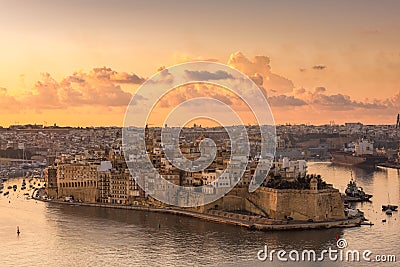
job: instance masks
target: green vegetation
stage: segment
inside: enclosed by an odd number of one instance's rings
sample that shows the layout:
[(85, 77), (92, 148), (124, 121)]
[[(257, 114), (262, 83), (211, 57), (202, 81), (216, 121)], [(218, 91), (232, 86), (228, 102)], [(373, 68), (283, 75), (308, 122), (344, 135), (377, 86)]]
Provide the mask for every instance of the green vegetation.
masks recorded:
[(318, 188), (319, 190), (328, 188), (328, 184), (322, 179), (321, 175), (310, 174), (312, 175), (307, 174), (306, 176), (300, 177), (292, 181), (286, 180), (288, 179), (283, 178), (279, 175), (269, 174), (267, 184), (266, 182), (266, 187), (277, 189), (295, 189), (299, 190), (310, 189), (310, 183), (311, 179), (315, 177), (317, 179), (318, 183)]

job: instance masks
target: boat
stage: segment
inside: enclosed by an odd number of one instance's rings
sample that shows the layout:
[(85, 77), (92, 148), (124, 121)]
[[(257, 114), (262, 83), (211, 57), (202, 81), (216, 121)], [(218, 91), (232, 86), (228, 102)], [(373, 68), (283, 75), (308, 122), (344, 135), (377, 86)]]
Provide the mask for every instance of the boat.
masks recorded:
[(385, 211), (389, 209), (393, 211), (397, 211), (398, 207), (397, 205), (393, 205), (387, 204), (389, 205), (382, 205), (382, 211)]
[(333, 163), (345, 165), (351, 165), (368, 166), (373, 167), (383, 163), (387, 162), (388, 159), (385, 153), (379, 152), (374, 151), (373, 142), (367, 139), (363, 138), (354, 143), (350, 144), (345, 144), (345, 148), (342, 150), (330, 151), (331, 156), (331, 160)]
[[(396, 211), (398, 207), (399, 206), (389, 204), (387, 205), (382, 205), (382, 210), (385, 211), (386, 214), (388, 215), (392, 215), (393, 211)], [(390, 199), (389, 194), (388, 192), (388, 203), (390, 203)]]
[(369, 201), (373, 196), (373, 195), (365, 193), (362, 187), (358, 187), (355, 180), (354, 181), (352, 177), (350, 181), (351, 182), (349, 182), (345, 191), (345, 195), (344, 199), (349, 202), (354, 202)]
[(350, 217), (354, 217), (358, 215), (359, 215), (359, 211), (356, 209), (349, 208), (345, 208), (345, 213)]

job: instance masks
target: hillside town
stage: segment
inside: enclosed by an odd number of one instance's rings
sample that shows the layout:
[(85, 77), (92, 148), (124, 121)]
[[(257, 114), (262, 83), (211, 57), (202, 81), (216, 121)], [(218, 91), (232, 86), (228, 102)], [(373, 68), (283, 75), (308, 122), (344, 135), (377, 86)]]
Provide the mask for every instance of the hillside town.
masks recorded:
[[(96, 203), (158, 207), (166, 207), (168, 203), (183, 207), (192, 205), (203, 206), (203, 211), (212, 209), (233, 210), (240, 212), (248, 212), (275, 219), (292, 218), (303, 220), (328, 220), (345, 218), (339, 191), (324, 182), (321, 176), (307, 173), (307, 160), (329, 160), (331, 151), (346, 146), (358, 138), (367, 138), (375, 144), (375, 149), (390, 154), (397, 155), (397, 139), (399, 134), (394, 125), (363, 125), (359, 123), (347, 123), (343, 125), (328, 124), (323, 126), (301, 125), (280, 125), (276, 127), (276, 155), (270, 162), (270, 169), (257, 168), (263, 157), (261, 153), (259, 127), (247, 126), (246, 130), (250, 146), (248, 151), (230, 139), (230, 131), (220, 127), (208, 128), (195, 125), (183, 129), (178, 138), (179, 154), (173, 148), (172, 155), (168, 155), (165, 142), (177, 127), (126, 128), (125, 136), (140, 139), (140, 132), (145, 130), (144, 147), (123, 143), (123, 129), (116, 127), (91, 127), (81, 128), (34, 125), (11, 126), (0, 130), (1, 175), (4, 181), (11, 177), (37, 177), (45, 182), (46, 198), (81, 203)], [(269, 199), (272, 189), (274, 194), (285, 192), (284, 189), (296, 189), (300, 192), (313, 192), (325, 197), (324, 203), (330, 205), (329, 212), (323, 215), (284, 209), (278, 210), (262, 199)], [(208, 166), (200, 171), (183, 170), (174, 166), (187, 160), (201, 164), (207, 161), (202, 155), (216, 156)], [(255, 183), (254, 177), (261, 177), (261, 187), (266, 189), (255, 199), (247, 193), (247, 188)], [(209, 205), (207, 199), (219, 194), (226, 195), (221, 203), (214, 202)], [(241, 195), (245, 202), (237, 203), (228, 199), (232, 194)], [(302, 207), (302, 197), (296, 197), (292, 194), (291, 199)], [(207, 143), (207, 139), (212, 139), (215, 145), (215, 154)], [(149, 159), (152, 169), (143, 159)], [(233, 146), (237, 152), (233, 158)], [(228, 207), (224, 207), (224, 203), (230, 203)], [(171, 156), (175, 159), (171, 163)]]
[[(118, 127), (67, 127), (35, 125), (13, 125), (7, 128), (0, 127), (0, 178), (17, 177), (21, 175), (21, 169), (26, 173), (38, 172), (48, 165), (52, 165), (55, 161), (59, 162), (88, 160), (95, 161), (107, 160), (113, 150), (121, 152), (122, 140), (122, 129)], [(389, 158), (396, 158), (400, 131), (393, 125), (364, 125), (360, 123), (347, 123), (343, 125), (332, 124), (316, 126), (303, 124), (297, 125), (276, 125), (276, 160), (287, 157), (293, 160), (309, 160), (330, 161), (330, 151), (344, 148), (347, 145), (361, 138), (367, 138), (373, 142), (375, 148), (385, 151)], [(197, 126), (186, 132), (188, 147), (183, 146), (181, 150), (193, 152), (192, 146), (196, 143), (196, 139), (204, 137), (217, 138), (223, 142), (228, 136), (222, 128), (216, 129)], [(251, 146), (250, 154), (255, 155), (260, 148), (256, 146)], [(221, 147), (220, 156), (226, 152), (226, 148)], [(252, 129), (248, 126), (250, 139)]]

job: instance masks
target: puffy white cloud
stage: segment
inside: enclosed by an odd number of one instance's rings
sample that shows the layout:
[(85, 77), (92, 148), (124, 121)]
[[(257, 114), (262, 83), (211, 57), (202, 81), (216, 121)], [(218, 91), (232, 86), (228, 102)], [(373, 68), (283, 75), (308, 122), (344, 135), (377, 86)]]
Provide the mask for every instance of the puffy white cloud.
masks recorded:
[[(259, 82), (263, 82), (257, 84), (263, 87), (269, 95), (276, 93), (277, 94), (287, 93), (293, 91), (294, 85), (292, 81), (271, 71), (270, 60), (267, 56), (255, 56), (252, 61), (246, 57), (242, 52), (238, 52), (231, 54), (227, 64), (230, 66), (235, 68), (242, 72), (254, 80), (255, 79)], [(262, 77), (262, 79), (259, 78)]]
[(234, 94), (228, 90), (215, 85), (205, 84), (190, 84), (178, 87), (168, 93), (162, 98), (161, 98), (159, 103), (160, 107), (165, 108), (169, 108), (177, 106), (184, 101), (196, 98), (205, 97), (219, 100), (228, 105), (233, 106), (240, 106), (242, 100)]
[(33, 89), (30, 93), (20, 100), (25, 106), (36, 110), (47, 109), (56, 109), (65, 108), (73, 106), (91, 105), (98, 106), (124, 106), (128, 104), (132, 96), (130, 93), (123, 90), (120, 84), (138, 84), (143, 83), (144, 79), (135, 74), (130, 74), (126, 72), (119, 72), (115, 71), (110, 68), (102, 67), (104, 68), (95, 68), (87, 73), (82, 71), (73, 73), (73, 75), (65, 77), (59, 81), (55, 80), (49, 73), (42, 74), (42, 79), (36, 82)]

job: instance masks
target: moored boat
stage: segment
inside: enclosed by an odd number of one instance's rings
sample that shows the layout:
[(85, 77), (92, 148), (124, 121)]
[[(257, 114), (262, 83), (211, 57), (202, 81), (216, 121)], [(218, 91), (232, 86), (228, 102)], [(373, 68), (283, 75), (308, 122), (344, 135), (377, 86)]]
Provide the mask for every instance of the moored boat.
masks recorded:
[[(393, 210), (394, 211), (397, 211), (398, 206), (397, 205), (393, 205), (389, 204), (387, 205), (382, 205), (382, 210), (388, 215), (392, 215)], [(390, 203), (390, 199), (389, 194), (388, 192), (388, 203)]]
[(365, 193), (362, 187), (358, 187), (355, 180), (352, 178), (347, 186), (346, 190), (345, 191), (345, 195), (344, 200), (350, 202), (356, 202), (369, 201), (373, 196), (373, 195)]
[(387, 204), (389, 205), (382, 205), (382, 211), (385, 211), (389, 209), (393, 211), (397, 211), (398, 207), (397, 205), (393, 205)]

